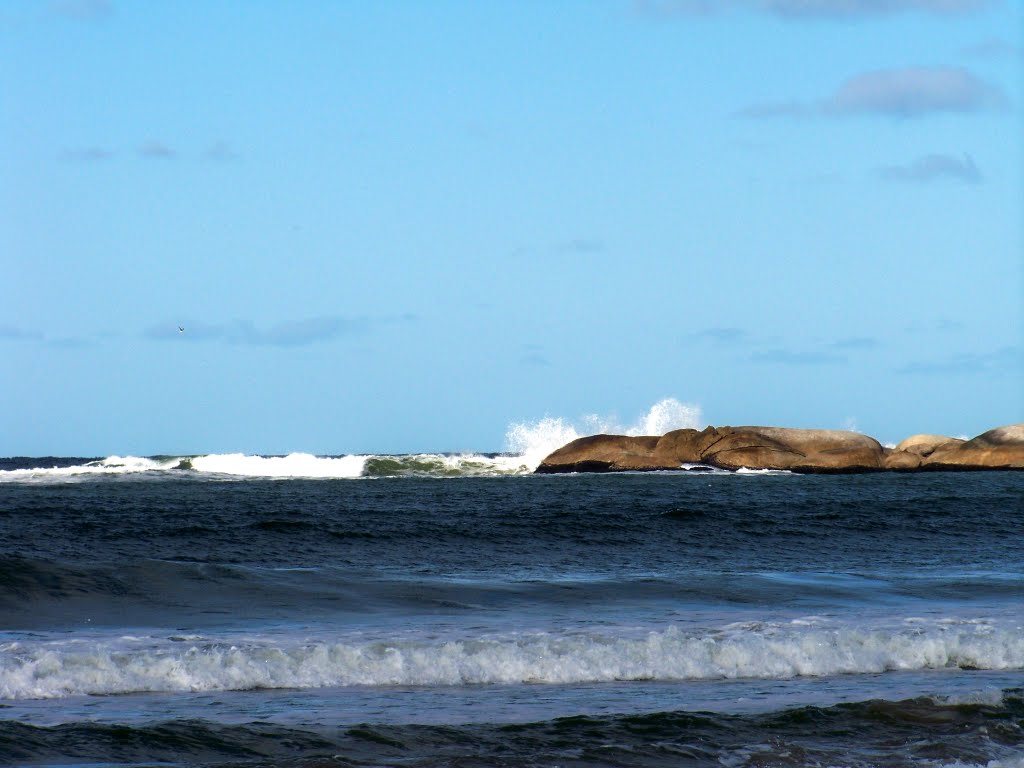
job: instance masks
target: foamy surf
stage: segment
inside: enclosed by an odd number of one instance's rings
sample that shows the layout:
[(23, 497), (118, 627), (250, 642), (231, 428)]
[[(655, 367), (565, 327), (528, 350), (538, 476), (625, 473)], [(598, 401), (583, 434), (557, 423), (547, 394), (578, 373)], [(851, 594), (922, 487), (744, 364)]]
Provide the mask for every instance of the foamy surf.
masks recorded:
[(6, 470), (0, 470), (0, 482), (7, 480), (18, 480), (75, 478), (83, 476), (131, 474), (165, 471), (178, 467), (182, 458), (174, 457), (165, 457), (155, 458), (113, 455), (106, 458), (68, 466), (45, 466), (45, 464), (35, 467)]
[(362, 475), (367, 458), (363, 456), (320, 457), (304, 453), (294, 453), (284, 456), (266, 456), (235, 454), (217, 454), (193, 457), (188, 462), (189, 467), (198, 472), (235, 476), (279, 478), (356, 478)]
[(1009, 670), (1024, 669), (1024, 635), (1020, 627), (966, 622), (892, 627), (819, 627), (758, 623), (694, 632), (671, 628), (635, 636), (594, 632), (562, 634), (540, 632), (447, 639), (412, 634), (372, 641), (294, 641), (259, 638), (174, 642), (170, 639), (123, 637), (114, 640), (20, 641), (3, 644), (0, 659), (0, 699), (34, 699), (89, 694), (363, 686), (445, 686), (528, 683), (541, 684), (575, 684), (620, 681), (687, 681), (749, 678), (771, 680), (807, 677), (946, 669)]
[(114, 456), (73, 466), (44, 466), (0, 470), (0, 482), (55, 482), (87, 479), (91, 476), (150, 473), (168, 474), (178, 470), (223, 477), (349, 479), (412, 476), (434, 476), (438, 477), (519, 475), (532, 473), (546, 456), (563, 445), (584, 435), (604, 432), (634, 435), (662, 434), (673, 429), (699, 426), (701, 422), (700, 408), (667, 398), (656, 403), (632, 425), (623, 426), (613, 417), (585, 416), (575, 421), (557, 417), (546, 417), (536, 421), (510, 424), (505, 437), (505, 453), (354, 454), (337, 456), (321, 456), (300, 452), (277, 456), (236, 453), (154, 457)]

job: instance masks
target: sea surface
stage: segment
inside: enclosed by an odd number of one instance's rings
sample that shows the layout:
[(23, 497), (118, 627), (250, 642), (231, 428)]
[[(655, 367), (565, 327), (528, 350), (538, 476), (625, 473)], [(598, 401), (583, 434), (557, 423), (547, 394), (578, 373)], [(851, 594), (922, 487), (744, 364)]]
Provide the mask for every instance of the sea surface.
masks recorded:
[(776, 472), (719, 472), (700, 467), (673, 473), (542, 476), (530, 474), (535, 458), (492, 454), (471, 456), (201, 456), (0, 459), (0, 763), (25, 765), (474, 766), (1024, 766), (1024, 473), (992, 472), (805, 476)]

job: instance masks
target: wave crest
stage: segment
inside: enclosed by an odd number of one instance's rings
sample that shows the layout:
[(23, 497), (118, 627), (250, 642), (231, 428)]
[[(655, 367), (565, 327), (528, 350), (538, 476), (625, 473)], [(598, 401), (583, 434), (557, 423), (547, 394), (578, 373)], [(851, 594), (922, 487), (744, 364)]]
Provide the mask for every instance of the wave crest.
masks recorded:
[(1016, 629), (975, 622), (889, 629), (846, 627), (833, 629), (756, 623), (694, 634), (674, 628), (634, 637), (594, 633), (563, 635), (538, 633), (454, 639), (407, 639), (370, 642), (315, 642), (277, 643), (267, 638), (238, 643), (207, 641), (187, 644), (147, 638), (122, 638), (118, 641), (61, 643), (15, 642), (0, 645), (0, 699), (49, 698), (80, 694), (401, 685), (439, 686), (524, 683), (567, 684), (641, 680), (779, 679), (949, 668), (1003, 670), (1024, 668), (1024, 639)]

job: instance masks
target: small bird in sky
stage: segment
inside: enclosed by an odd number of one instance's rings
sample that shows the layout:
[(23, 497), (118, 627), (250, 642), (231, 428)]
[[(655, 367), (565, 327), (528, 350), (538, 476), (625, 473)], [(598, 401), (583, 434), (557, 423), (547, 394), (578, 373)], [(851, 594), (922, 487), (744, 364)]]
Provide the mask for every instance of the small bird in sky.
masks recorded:
[(185, 328), (179, 325), (178, 328), (179, 333), (184, 333)]

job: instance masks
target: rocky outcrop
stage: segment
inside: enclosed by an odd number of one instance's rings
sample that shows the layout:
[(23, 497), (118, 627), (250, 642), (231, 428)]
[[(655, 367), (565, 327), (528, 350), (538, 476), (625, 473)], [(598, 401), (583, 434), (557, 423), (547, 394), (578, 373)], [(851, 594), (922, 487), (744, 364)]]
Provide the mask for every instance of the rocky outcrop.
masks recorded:
[(922, 464), (922, 469), (1024, 469), (1024, 423), (995, 428), (965, 442), (961, 441), (939, 447), (928, 456)]
[(549, 455), (536, 470), (540, 473), (585, 471), (650, 470), (679, 469), (685, 463), (703, 464), (726, 469), (752, 468), (789, 470), (799, 472), (854, 472), (877, 471), (883, 468), (884, 451), (877, 440), (855, 432), (746, 426), (742, 427), (709, 427), (702, 431), (687, 429), (670, 432), (660, 438), (601, 435), (578, 439)]
[(537, 468), (539, 472), (586, 472), (641, 471), (678, 469), (681, 463), (657, 458), (655, 449), (660, 439), (656, 436), (638, 437), (600, 434), (577, 439), (549, 455), (540, 466), (558, 467), (551, 470)]
[(948, 448), (964, 443), (963, 439), (927, 434), (919, 434), (907, 438), (899, 443), (885, 456), (884, 465), (886, 469), (901, 470), (911, 470), (920, 468), (925, 461), (929, 457), (937, 450)]
[(700, 464), (734, 471), (741, 468), (785, 470), (801, 473), (846, 473), (900, 470), (1024, 469), (1024, 423), (992, 430), (969, 440), (933, 435), (916, 435), (905, 440), (892, 449), (884, 449), (876, 439), (856, 432), (752, 426), (676, 430), (661, 436), (596, 435), (575, 440), (546, 457), (536, 471), (543, 473), (675, 470), (686, 464)]
[(734, 470), (743, 467), (787, 470), (805, 473), (846, 472), (866, 472), (882, 470), (884, 453), (880, 443), (875, 439), (856, 432), (833, 430), (822, 430), (764, 427), (738, 427), (703, 452), (703, 461), (717, 467)]

